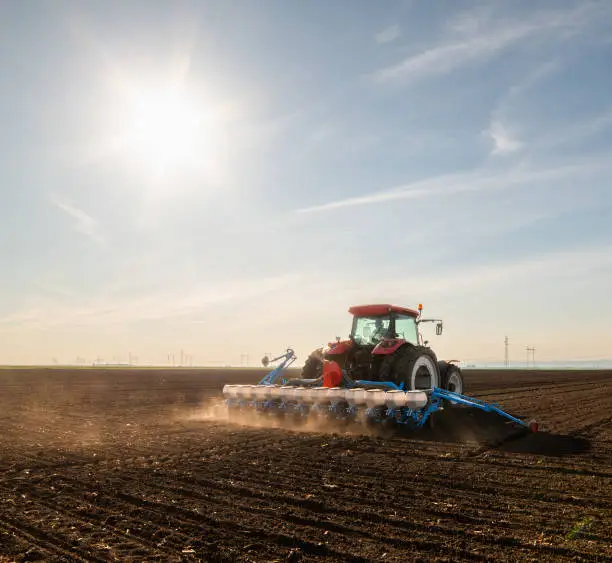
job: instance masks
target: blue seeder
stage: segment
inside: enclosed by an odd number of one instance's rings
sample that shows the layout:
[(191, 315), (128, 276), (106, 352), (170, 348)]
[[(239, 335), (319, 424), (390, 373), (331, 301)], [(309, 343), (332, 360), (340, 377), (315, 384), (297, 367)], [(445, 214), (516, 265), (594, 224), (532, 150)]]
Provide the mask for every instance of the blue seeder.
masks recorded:
[(352, 380), (345, 372), (341, 386), (332, 388), (322, 387), (319, 379), (291, 380), (286, 377), (286, 370), (296, 359), (294, 351), (290, 349), (272, 361), (282, 361), (255, 385), (224, 385), (223, 392), (227, 406), (232, 412), (248, 410), (281, 416), (295, 416), (299, 417), (314, 416), (347, 421), (360, 421), (369, 424), (397, 424), (420, 428), (431, 420), (431, 415), (442, 409), (444, 405), (470, 407), (496, 414), (533, 432), (538, 431), (538, 424), (534, 421), (526, 422), (502, 410), (498, 405), (436, 387), (428, 389), (407, 390), (391, 381), (376, 381)]

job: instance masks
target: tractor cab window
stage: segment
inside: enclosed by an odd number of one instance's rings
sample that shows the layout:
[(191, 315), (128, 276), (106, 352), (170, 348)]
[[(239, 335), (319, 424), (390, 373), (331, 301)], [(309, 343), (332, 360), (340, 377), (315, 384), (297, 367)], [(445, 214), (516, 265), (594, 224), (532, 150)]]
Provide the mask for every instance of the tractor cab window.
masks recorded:
[(412, 344), (418, 345), (418, 331), (415, 317), (401, 315), (397, 315), (395, 322), (395, 331), (398, 337), (403, 339)]
[(374, 317), (359, 317), (355, 318), (351, 335), (352, 339), (358, 344), (365, 345), (375, 345), (384, 337), (389, 336), (390, 317), (385, 317), (378, 316)]

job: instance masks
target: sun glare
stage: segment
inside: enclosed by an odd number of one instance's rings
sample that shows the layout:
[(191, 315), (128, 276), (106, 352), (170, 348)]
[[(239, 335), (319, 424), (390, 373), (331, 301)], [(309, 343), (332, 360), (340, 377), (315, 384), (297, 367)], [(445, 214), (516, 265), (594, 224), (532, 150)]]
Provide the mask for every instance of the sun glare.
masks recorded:
[(95, 159), (109, 158), (118, 165), (118, 170), (128, 175), (130, 189), (141, 194), (152, 205), (171, 199), (180, 191), (214, 197), (220, 187), (228, 189), (232, 151), (228, 126), (235, 118), (228, 103), (219, 103), (202, 87), (195, 85), (190, 89), (184, 82), (166, 78), (165, 80), (115, 81), (112, 86), (116, 91), (106, 107), (97, 117), (100, 124), (95, 140)]
[(126, 131), (124, 138), (130, 152), (152, 170), (163, 172), (172, 167), (192, 164), (203, 154), (206, 135), (203, 116), (186, 98), (175, 94), (148, 94), (136, 100), (125, 123)]

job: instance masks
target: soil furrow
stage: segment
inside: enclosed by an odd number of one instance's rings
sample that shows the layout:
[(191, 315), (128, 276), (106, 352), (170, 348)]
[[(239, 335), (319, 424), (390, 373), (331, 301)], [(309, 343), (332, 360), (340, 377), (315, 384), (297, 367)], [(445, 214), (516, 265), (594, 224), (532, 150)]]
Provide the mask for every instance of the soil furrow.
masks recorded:
[[(141, 534), (142, 523), (124, 514), (97, 512), (98, 507), (90, 501), (84, 504), (84, 497), (92, 500), (87, 489), (69, 491), (64, 488), (56, 493), (43, 488), (30, 486), (28, 490), (29, 495), (34, 498), (37, 505), (44, 506), (52, 511), (70, 516), (74, 522), (80, 522), (84, 525), (90, 525), (95, 521), (98, 525), (95, 534), (100, 536), (100, 544), (104, 544), (104, 549), (115, 556), (128, 556), (131, 552), (142, 551), (143, 547), (148, 549), (147, 553), (152, 554), (159, 550), (159, 546), (150, 540), (150, 536)], [(121, 528), (112, 524), (112, 521), (120, 521), (124, 524)], [(189, 542), (184, 542), (176, 548), (178, 553)]]
[[(344, 536), (357, 535), (369, 539), (378, 539), (387, 545), (406, 548), (430, 546), (429, 536), (443, 535), (453, 538), (460, 534), (474, 543), (494, 546), (519, 547), (523, 551), (550, 552), (557, 555), (575, 556), (580, 554), (577, 550), (555, 546), (535, 546), (527, 545), (511, 536), (501, 535), (488, 525), (483, 526), (488, 529), (486, 534), (472, 532), (474, 522), (462, 528), (449, 528), (431, 523), (420, 525), (413, 522), (396, 519), (376, 513), (361, 513), (353, 509), (341, 509), (336, 506), (330, 507), (323, 505), (319, 506), (319, 510), (313, 510), (314, 504), (308, 503), (306, 515), (302, 516), (284, 512), (281, 506), (288, 501), (302, 508), (304, 503), (294, 503), (295, 499), (282, 499), (274, 498), (271, 506), (266, 510), (259, 510), (251, 506), (242, 506), (238, 503), (225, 502), (216, 504), (229, 506), (228, 516), (237, 509), (242, 508), (246, 511), (257, 513), (274, 521), (278, 519), (301, 526), (321, 528), (326, 531), (338, 533)], [(342, 515), (348, 523), (357, 519), (369, 524), (376, 523), (418, 533), (420, 538), (418, 542), (410, 541), (393, 536), (374, 534), (347, 524), (340, 524)], [(140, 504), (144, 502), (148, 508), (161, 507), (163, 511), (170, 511), (184, 519), (193, 520), (195, 516), (190, 512), (178, 507), (181, 503), (177, 500), (175, 505), (169, 505), (167, 500), (163, 502), (144, 501), (138, 497), (122, 494), (121, 498), (131, 503)], [(203, 498), (194, 491), (184, 491), (167, 485), (160, 487), (158, 493), (165, 491), (184, 494), (190, 499), (194, 497)], [(313, 518), (311, 512), (318, 512), (328, 517), (324, 521)], [(241, 500), (244, 490), (240, 489), (234, 493)], [(541, 532), (549, 533), (552, 531), (544, 527)], [(464, 557), (468, 557), (467, 553), (456, 553)], [(205, 501), (210, 502), (210, 498), (204, 497)], [(266, 498), (265, 494), (257, 498)], [(222, 523), (220, 519), (213, 520)], [(146, 495), (152, 497), (157, 494)]]
[(50, 534), (33, 525), (24, 522), (19, 518), (9, 516), (5, 514), (1, 514), (0, 520), (4, 529), (9, 530), (25, 538), (28, 542), (35, 550), (41, 548), (52, 553), (63, 556), (72, 561), (77, 560), (83, 561), (104, 562), (108, 560), (94, 556), (91, 554), (89, 549), (83, 549), (78, 547), (63, 539), (56, 534)]

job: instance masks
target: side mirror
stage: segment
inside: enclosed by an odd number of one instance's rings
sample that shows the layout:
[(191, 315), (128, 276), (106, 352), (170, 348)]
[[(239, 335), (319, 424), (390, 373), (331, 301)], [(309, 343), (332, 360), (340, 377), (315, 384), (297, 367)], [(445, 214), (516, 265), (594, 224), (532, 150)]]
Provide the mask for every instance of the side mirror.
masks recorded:
[(263, 357), (261, 361), (264, 367), (266, 367), (268, 366), (270, 362), (268, 357), (267, 355)]
[(443, 326), (442, 322), (438, 323), (437, 322), (436, 329), (436, 335), (441, 335), (443, 331)]

